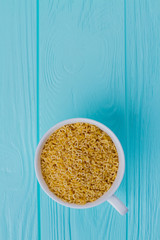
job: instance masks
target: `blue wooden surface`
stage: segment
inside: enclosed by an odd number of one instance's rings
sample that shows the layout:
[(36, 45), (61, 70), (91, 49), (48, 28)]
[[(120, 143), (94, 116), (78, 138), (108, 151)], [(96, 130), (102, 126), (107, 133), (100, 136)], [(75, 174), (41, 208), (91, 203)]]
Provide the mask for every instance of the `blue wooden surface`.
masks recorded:
[[(14, 0), (0, 0), (0, 240), (51, 240), (109, 240), (120, 239), (160, 240), (160, 202), (159, 174), (160, 168), (160, 73), (160, 0), (125, 1), (119, 0), (80, 1), (62, 0)], [(36, 180), (34, 170), (34, 153), (39, 140), (47, 130), (57, 122), (72, 117), (89, 117), (104, 123), (115, 132), (124, 147), (126, 158), (126, 172), (122, 183), (116, 194), (129, 207), (129, 213), (122, 218), (107, 202), (95, 208), (83, 210), (69, 209), (61, 206), (48, 198), (40, 188)]]

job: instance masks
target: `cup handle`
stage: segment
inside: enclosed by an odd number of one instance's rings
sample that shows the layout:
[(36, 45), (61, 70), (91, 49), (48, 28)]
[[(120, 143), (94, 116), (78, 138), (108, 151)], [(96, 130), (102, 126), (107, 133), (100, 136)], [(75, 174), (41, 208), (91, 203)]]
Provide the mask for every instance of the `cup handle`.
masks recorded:
[(114, 195), (113, 195), (107, 200), (121, 215), (125, 215), (128, 211), (128, 208)]

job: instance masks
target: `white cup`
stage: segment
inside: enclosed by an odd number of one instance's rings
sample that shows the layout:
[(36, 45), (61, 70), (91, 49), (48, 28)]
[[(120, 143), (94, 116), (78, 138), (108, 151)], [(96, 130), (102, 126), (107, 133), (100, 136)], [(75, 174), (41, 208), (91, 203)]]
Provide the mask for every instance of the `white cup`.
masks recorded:
[[(93, 207), (98, 205), (106, 201), (108, 201), (121, 215), (125, 215), (126, 214), (128, 210), (124, 204), (114, 195), (115, 192), (118, 188), (123, 178), (125, 169), (125, 159), (123, 150), (121, 145), (118, 139), (114, 133), (108, 128), (104, 125), (94, 120), (83, 118), (72, 118), (74, 119), (69, 119), (61, 122), (57, 124), (48, 130), (44, 135), (40, 141), (37, 147), (35, 155), (35, 168), (36, 176), (41, 187), (48, 196), (57, 202), (67, 207), (73, 208), (82, 209)], [(84, 205), (80, 205), (69, 203), (68, 203), (57, 197), (54, 193), (50, 191), (46, 183), (43, 178), (41, 171), (41, 165), (40, 158), (41, 152), (46, 141), (51, 134), (58, 129), (63, 126), (67, 124), (77, 123), (75, 122), (83, 122), (95, 125), (105, 132), (110, 136), (116, 147), (118, 153), (119, 161), (119, 166), (117, 174), (117, 176), (110, 189), (100, 197), (100, 198), (93, 202), (88, 203)]]

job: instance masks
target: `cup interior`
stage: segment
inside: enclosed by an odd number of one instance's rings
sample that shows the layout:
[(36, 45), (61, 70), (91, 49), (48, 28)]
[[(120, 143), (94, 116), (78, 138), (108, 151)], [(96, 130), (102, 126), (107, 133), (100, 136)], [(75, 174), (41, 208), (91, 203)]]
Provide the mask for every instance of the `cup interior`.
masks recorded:
[[(125, 159), (123, 149), (121, 145), (121, 144), (116, 136), (109, 128), (104, 125), (103, 124), (91, 119), (81, 118), (72, 118), (74, 119), (69, 119), (61, 122), (57, 124), (48, 130), (44, 135), (40, 141), (37, 147), (35, 157), (35, 168), (36, 176), (41, 187), (48, 196), (57, 202), (63, 205), (68, 207), (81, 209), (93, 207), (98, 205), (102, 203), (111, 197), (117, 189), (122, 181), (125, 169)], [(46, 141), (51, 134), (58, 129), (63, 126), (67, 124), (77, 123), (75, 122), (83, 122), (95, 125), (105, 132), (110, 136), (116, 147), (118, 153), (119, 165), (117, 176), (110, 189), (99, 198), (96, 201), (88, 203), (84, 205), (80, 205), (69, 203), (66, 202), (59, 198), (53, 193), (50, 191), (46, 183), (43, 178), (41, 171), (41, 164), (40, 160), (41, 152)]]

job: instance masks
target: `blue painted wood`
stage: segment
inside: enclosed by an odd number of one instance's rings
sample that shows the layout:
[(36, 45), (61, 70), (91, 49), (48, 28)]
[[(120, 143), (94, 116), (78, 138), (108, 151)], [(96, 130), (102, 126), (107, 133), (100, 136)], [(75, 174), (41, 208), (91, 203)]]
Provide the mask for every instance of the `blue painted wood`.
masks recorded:
[[(86, 117), (95, 119), (105, 124), (115, 132), (125, 147), (125, 90), (124, 67), (124, 8), (123, 1), (119, 0), (109, 1), (46, 1), (40, 1), (39, 44), (40, 55), (39, 80), (39, 85), (40, 89), (39, 93), (40, 133), (40, 137), (52, 126), (56, 123), (67, 118), (78, 117)], [(126, 239), (126, 217), (121, 217), (107, 202), (93, 209), (81, 210), (68, 209), (59, 205), (48, 198), (42, 190), (40, 194), (41, 213), (40, 211), (41, 225), (41, 239), (67, 240), (71, 239), (75, 240), (88, 239), (86, 240)], [(126, 189), (125, 178), (117, 194), (125, 203), (126, 197)]]
[[(158, 0), (125, 1), (119, 0), (107, 1), (103, 0), (95, 1), (90, 0), (72, 1), (59, 0), (15, 1), (7, 0), (0, 3), (0, 143), (0, 240), (20, 240), (25, 239), (52, 240), (98, 240), (120, 239), (160, 240), (159, 224), (160, 220), (160, 207), (159, 203), (160, 193), (158, 184), (160, 180), (159, 170), (160, 166), (159, 156), (160, 116), (160, 59), (160, 4)], [(37, 185), (34, 170), (34, 154), (37, 142), (48, 129), (57, 122), (72, 117), (89, 117), (104, 123), (114, 131), (119, 138), (125, 150), (126, 158), (126, 171), (123, 182), (116, 194), (130, 208), (127, 217), (122, 217), (107, 203), (91, 209), (81, 210), (69, 209), (61, 206), (48, 198)]]
[(37, 137), (36, 114), (36, 62), (36, 4), (32, 1), (23, 1), (19, 0), (15, 1), (9, 0), (4, 1), (0, 1), (0, 240), (20, 240), (37, 239), (38, 234), (37, 217), (37, 192), (36, 190), (37, 184), (34, 171), (34, 154), (36, 146)]
[(159, 172), (160, 168), (160, 162), (159, 158), (160, 152), (160, 106), (160, 48), (160, 2), (157, 0), (144, 0), (126, 1), (126, 106), (127, 128), (127, 137), (128, 141), (127, 150), (127, 174), (128, 178), (127, 185), (127, 203), (129, 207), (127, 231), (127, 239), (143, 239), (160, 240), (160, 230), (159, 226), (160, 220), (160, 206), (159, 202), (160, 196), (160, 189), (158, 183), (160, 180), (160, 176)]

